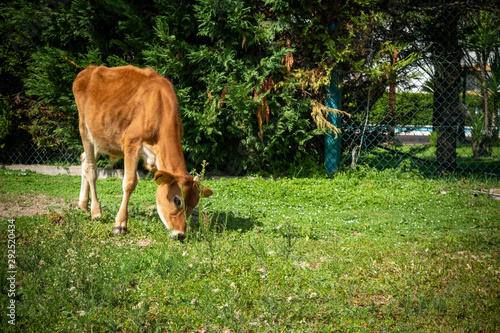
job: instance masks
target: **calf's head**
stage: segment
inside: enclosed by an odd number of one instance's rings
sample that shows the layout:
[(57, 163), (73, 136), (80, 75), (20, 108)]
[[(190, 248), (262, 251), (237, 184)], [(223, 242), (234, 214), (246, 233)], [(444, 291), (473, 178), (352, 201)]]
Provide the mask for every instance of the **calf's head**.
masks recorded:
[(157, 208), (160, 218), (167, 228), (173, 228), (171, 236), (176, 237), (181, 240), (186, 237), (186, 219), (198, 203), (200, 196), (205, 197), (211, 196), (214, 193), (209, 189), (197, 183), (192, 176), (176, 176), (164, 171), (157, 171), (154, 176), (154, 180), (158, 187), (156, 194)]

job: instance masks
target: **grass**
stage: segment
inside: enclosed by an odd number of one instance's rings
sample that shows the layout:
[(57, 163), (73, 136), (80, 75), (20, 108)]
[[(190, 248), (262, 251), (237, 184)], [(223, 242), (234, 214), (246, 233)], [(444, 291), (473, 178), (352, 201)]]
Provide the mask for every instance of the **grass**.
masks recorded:
[[(28, 217), (14, 217), (17, 255), (16, 332), (65, 332), (72, 331), (117, 332), (493, 332), (500, 331), (500, 203), (485, 195), (472, 195), (477, 191), (500, 186), (498, 179), (475, 178), (425, 178), (414, 170), (378, 171), (361, 167), (357, 172), (343, 172), (334, 179), (315, 178), (307, 179), (221, 179), (204, 181), (214, 192), (213, 197), (202, 200), (191, 221), (188, 239), (183, 244), (170, 239), (153, 206), (156, 185), (151, 181), (140, 181), (131, 199), (129, 233), (123, 237), (112, 237), (113, 220), (120, 204), (121, 181), (116, 179), (98, 180), (98, 189), (105, 216), (101, 221), (92, 223), (89, 214), (73, 209)], [(67, 176), (46, 176), (0, 170), (0, 198), (10, 198), (28, 193), (55, 196), (74, 206), (78, 194), (80, 178)], [(2, 309), (8, 304), (7, 261), (8, 219), (0, 220), (1, 257), (0, 268)], [(0, 326), (12, 331), (6, 316), (2, 315)]]

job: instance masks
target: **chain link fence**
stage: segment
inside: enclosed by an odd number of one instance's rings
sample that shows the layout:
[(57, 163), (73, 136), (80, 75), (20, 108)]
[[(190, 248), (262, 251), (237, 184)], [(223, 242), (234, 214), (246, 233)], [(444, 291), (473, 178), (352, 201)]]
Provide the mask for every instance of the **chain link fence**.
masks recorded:
[[(409, 14), (401, 14), (392, 24), (400, 24), (399, 35), (390, 37), (395, 46), (387, 58), (387, 63), (392, 69), (384, 80), (374, 80), (372, 76), (354, 71), (347, 65), (340, 65), (338, 74), (342, 79), (342, 110), (348, 113), (350, 117), (343, 116), (341, 124), (341, 158), (338, 168), (366, 164), (381, 170), (389, 168), (416, 168), (426, 174), (439, 174), (443, 172), (467, 172), (500, 175), (500, 61), (499, 18), (493, 13), (478, 11), (472, 12), (457, 5), (451, 5), (413, 11)], [(22, 145), (4, 145), (0, 150), (0, 164), (79, 164), (80, 151), (69, 150), (64, 147), (44, 148), (37, 147), (32, 141), (27, 141)], [(333, 155), (324, 152), (339, 148), (325, 140), (309, 145), (326, 157)], [(411, 56), (415, 59), (410, 63), (398, 68), (398, 59), (407, 59)], [(368, 67), (380, 66), (380, 60), (367, 58)], [(382, 43), (381, 34), (374, 33), (372, 37), (378, 44)]]
[[(428, 11), (412, 12), (413, 17), (399, 17), (406, 24), (398, 37), (400, 47), (392, 48), (386, 64), (394, 69), (383, 82), (368, 79), (356, 86), (350, 85), (354, 77), (353, 73), (344, 73), (342, 109), (352, 116), (344, 117), (342, 127), (342, 165), (367, 164), (381, 170), (394, 167), (417, 168), (424, 173), (431, 174), (443, 172), (467, 172), (500, 175), (500, 142), (499, 138), (500, 84), (499, 18), (492, 13), (484, 12), (471, 13), (463, 8), (451, 5), (433, 8)], [(404, 67), (397, 69), (397, 60), (415, 56), (415, 61)]]
[(40, 164), (47, 165), (51, 164), (56, 165), (76, 165), (80, 164), (80, 154), (84, 151), (76, 151), (68, 149), (64, 146), (50, 147), (51, 148), (43, 147), (38, 147), (33, 141), (25, 141), (24, 143), (16, 145), (5, 144), (4, 147), (0, 148), (0, 164), (12, 165), (13, 164), (24, 164), (29, 165)]

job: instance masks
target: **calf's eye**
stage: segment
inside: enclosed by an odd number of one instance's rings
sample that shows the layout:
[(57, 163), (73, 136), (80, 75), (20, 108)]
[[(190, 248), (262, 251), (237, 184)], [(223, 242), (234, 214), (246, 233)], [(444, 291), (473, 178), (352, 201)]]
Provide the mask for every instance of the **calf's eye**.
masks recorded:
[(179, 197), (175, 196), (177, 197), (174, 197), (173, 201), (175, 206), (178, 207), (180, 207), (182, 204), (181, 199), (180, 201)]

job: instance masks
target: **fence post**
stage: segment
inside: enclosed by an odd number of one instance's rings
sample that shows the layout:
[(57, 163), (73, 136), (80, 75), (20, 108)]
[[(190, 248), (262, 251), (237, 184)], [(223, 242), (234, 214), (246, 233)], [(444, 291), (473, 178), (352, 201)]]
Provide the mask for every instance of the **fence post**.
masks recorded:
[[(325, 137), (325, 170), (329, 175), (333, 175), (340, 166), (341, 156), (341, 134), (327, 133)], [(341, 110), (341, 94), (338, 85), (340, 81), (340, 75), (332, 70), (330, 84), (326, 91), (326, 106), (330, 108)], [(341, 128), (341, 121), (342, 119), (340, 114), (334, 114), (330, 112), (327, 118), (329, 122), (339, 129)], [(331, 32), (338, 27), (338, 23), (334, 23), (329, 28)]]

